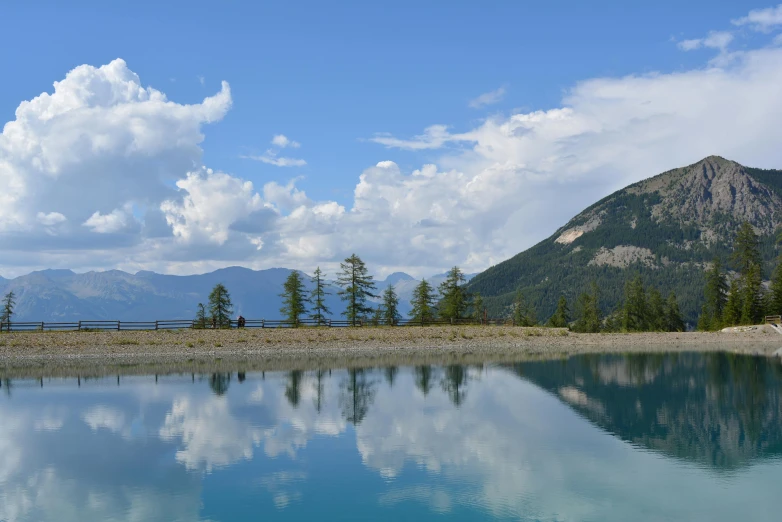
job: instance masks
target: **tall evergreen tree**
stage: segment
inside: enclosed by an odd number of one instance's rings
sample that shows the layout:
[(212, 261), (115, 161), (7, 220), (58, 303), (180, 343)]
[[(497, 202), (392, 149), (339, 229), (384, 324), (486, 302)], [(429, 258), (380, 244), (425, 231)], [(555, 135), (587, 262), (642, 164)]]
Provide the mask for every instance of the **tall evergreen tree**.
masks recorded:
[(307, 311), (306, 305), (308, 300), (305, 294), (305, 287), (300, 272), (294, 270), (289, 275), (283, 285), (283, 293), (279, 295), (282, 297), (283, 305), (280, 310), (281, 313), (287, 322), (294, 326), (298, 326), (301, 318)]
[(742, 276), (746, 276), (749, 272), (752, 265), (762, 266), (762, 260), (759, 248), (759, 243), (758, 238), (750, 222), (744, 221), (740, 227), (734, 242), (732, 260), (736, 269)]
[(667, 331), (667, 319), (664, 301), (661, 294), (657, 288), (653, 287), (648, 289), (647, 312), (645, 329), (648, 331)]
[(0, 323), (6, 323), (7, 331), (11, 332), (11, 327), (10, 323), (14, 313), (14, 309), (16, 304), (16, 297), (14, 291), (10, 291), (3, 297), (2, 308), (2, 313), (0, 316)]
[(230, 318), (233, 313), (233, 307), (230, 296), (226, 288), (222, 283), (217, 283), (209, 295), (209, 313), (216, 327), (221, 328), (226, 327), (230, 327)]
[(721, 324), (723, 326), (734, 326), (739, 324), (741, 318), (743, 306), (742, 301), (742, 287), (740, 278), (733, 278), (730, 283), (730, 285), (727, 300), (723, 312)]
[(375, 289), (373, 277), (369, 274), (365, 264), (356, 254), (353, 254), (340, 264), (341, 272), (338, 277), (337, 284), (343, 288), (338, 293), (347, 304), (346, 309), (342, 315), (346, 316), (347, 320), (354, 326), (368, 314), (372, 313), (373, 309), (365, 304), (368, 298), (377, 296), (371, 292)]
[(591, 286), (591, 293), (583, 292), (578, 301), (578, 310), (579, 318), (574, 325), (574, 331), (585, 333), (596, 333), (600, 331), (602, 327), (602, 314), (599, 305), (599, 293), (597, 284), (593, 282)]
[(568, 327), (570, 320), (570, 311), (565, 296), (560, 296), (556, 310), (549, 320), (548, 322), (548, 326), (561, 328)]
[(309, 301), (312, 306), (310, 318), (316, 321), (318, 326), (326, 323), (326, 316), (331, 314), (331, 312), (325, 303), (325, 296), (330, 294), (325, 291), (325, 287), (324, 275), (319, 267), (317, 267), (311, 279), (314, 286), (311, 292)]
[(667, 300), (665, 310), (665, 330), (671, 332), (683, 332), (685, 329), (685, 324), (682, 318), (677, 298), (674, 292), (671, 292)]
[(383, 291), (382, 323), (389, 326), (395, 325), (401, 317), (401, 315), (398, 310), (399, 301), (394, 285), (390, 285)]
[(647, 299), (643, 283), (639, 275), (627, 282), (625, 286), (625, 300), (623, 310), (623, 315), (622, 326), (625, 331), (645, 331), (647, 327), (648, 312), (647, 307)]
[(413, 292), (413, 298), (411, 301), (412, 308), (410, 314), (411, 319), (418, 322), (425, 322), (434, 320), (436, 310), (435, 305), (435, 298), (433, 289), (430, 283), (423, 278), (420, 283), (415, 288)]
[(207, 322), (206, 309), (204, 303), (198, 303), (197, 307), (197, 311), (195, 319), (195, 324), (196, 328), (203, 329), (207, 327)]
[(747, 274), (744, 276), (741, 315), (740, 324), (750, 325), (761, 323), (764, 309), (763, 290), (760, 265), (752, 264), (749, 268)]
[(513, 322), (515, 326), (529, 327), (537, 325), (537, 317), (533, 306), (529, 302), (521, 290), (517, 290), (516, 298), (513, 304)]
[(700, 330), (716, 330), (720, 329), (724, 309), (727, 301), (727, 296), (728, 286), (725, 275), (722, 270), (721, 262), (718, 257), (713, 260), (712, 267), (704, 273), (706, 278), (704, 293), (705, 302), (703, 306), (698, 328)]
[(465, 314), (468, 304), (467, 294), (464, 285), (466, 279), (459, 267), (455, 266), (448, 271), (446, 278), (439, 286), (439, 291), (441, 300), (439, 309), (440, 315), (443, 319), (450, 320), (457, 320), (462, 318)]
[(471, 311), (472, 309), (471, 317), (473, 320), (481, 324), (482, 324), (483, 320), (484, 308), (483, 298), (479, 292), (475, 292), (472, 298), (471, 303)]
[(772, 274), (770, 285), (769, 302), (768, 311), (769, 315), (778, 315), (782, 314), (782, 261), (779, 261)]

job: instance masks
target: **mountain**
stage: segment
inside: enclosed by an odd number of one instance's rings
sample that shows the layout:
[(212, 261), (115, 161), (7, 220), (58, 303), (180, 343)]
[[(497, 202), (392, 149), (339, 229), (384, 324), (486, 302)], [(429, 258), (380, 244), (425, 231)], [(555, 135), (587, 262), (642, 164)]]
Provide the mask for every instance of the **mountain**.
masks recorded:
[(764, 276), (768, 278), (777, 253), (774, 247), (774, 233), (782, 222), (782, 171), (749, 168), (717, 156), (711, 156), (693, 165), (669, 171), (626, 187), (604, 198), (577, 215), (551, 236), (529, 249), (475, 276), (469, 285), (470, 291), (480, 291), (491, 314), (506, 314), (518, 288), (535, 304), (540, 319), (545, 320), (553, 313), (559, 296), (564, 295), (573, 309), (578, 295), (587, 290), (593, 281), (598, 285), (603, 311), (611, 311), (622, 301), (625, 281), (639, 273), (646, 284), (654, 285), (666, 295), (671, 291), (676, 292), (683, 313), (689, 323), (694, 323), (701, 308), (704, 270), (716, 255), (728, 263), (733, 239), (741, 223), (748, 220), (759, 234), (764, 262)]
[[(20, 321), (57, 321), (115, 319), (128, 320), (185, 319), (194, 318), (198, 302), (208, 303), (208, 295), (216, 283), (223, 283), (231, 293), (235, 313), (250, 318), (279, 319), (280, 315), (282, 284), (291, 272), (291, 269), (279, 268), (257, 271), (239, 267), (230, 267), (202, 275), (180, 276), (164, 275), (146, 271), (131, 274), (117, 270), (77, 274), (69, 270), (46, 270), (34, 272), (11, 280), (0, 281), (0, 292), (14, 291), (18, 297), (14, 319)], [(327, 297), (327, 304), (337, 316), (344, 309), (335, 288), (328, 288), (331, 295)]]

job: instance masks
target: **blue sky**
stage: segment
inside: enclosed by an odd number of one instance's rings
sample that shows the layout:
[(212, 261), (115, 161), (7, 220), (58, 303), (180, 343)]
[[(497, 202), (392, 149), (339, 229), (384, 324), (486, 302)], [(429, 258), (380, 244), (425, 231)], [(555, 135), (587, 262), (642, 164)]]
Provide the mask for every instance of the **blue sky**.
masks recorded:
[[(219, 119), (203, 124), (200, 163), (252, 184), (257, 192), (269, 181), (284, 186), (291, 181), (313, 202), (335, 202), (349, 213), (360, 174), (381, 161), (393, 161), (403, 177), (430, 163), (474, 177), (475, 158), (464, 158), (481, 146), (481, 140), (448, 140), (438, 146), (385, 146), (370, 140), (381, 132), (407, 141), (433, 124), (446, 125), (450, 134), (471, 133), (493, 120), (568, 107), (566, 99), (578, 85), (590, 80), (682, 74), (714, 68), (735, 73), (744, 55), (769, 47), (778, 31), (774, 11), (767, 11), (770, 24), (733, 23), (753, 10), (775, 7), (754, 2), (558, 2), (447, 2), (341, 3), (332, 6), (321, 2), (196, 2), (70, 3), (10, 1), (0, 6), (0, 22), (6, 47), (0, 58), (5, 80), (0, 85), (0, 122), (12, 122), (19, 103), (53, 91), (52, 85), (81, 64), (98, 68), (120, 57), (144, 86), (163, 92), (169, 101), (182, 105), (197, 104), (220, 90), (222, 80), (230, 85), (231, 106)], [(312, 255), (292, 254), (290, 247), (270, 248), (275, 239), (264, 239), (267, 256), (237, 252), (229, 256), (202, 248), (171, 266), (164, 255), (154, 259), (138, 254), (145, 246), (124, 237), (127, 250), (121, 259), (108, 257), (92, 265), (93, 256), (68, 256), (60, 249), (50, 257), (21, 253), (0, 261), (0, 274), (53, 264), (82, 268), (122, 267), (190, 272), (231, 263), (259, 267), (277, 263), (316, 264)], [(407, 264), (400, 258), (381, 269), (400, 267), (423, 273), (454, 262), (480, 269), (550, 234), (591, 201), (627, 183), (655, 173), (656, 164), (626, 176), (587, 183), (550, 221), (506, 247), (472, 250), (468, 246), (442, 260), (415, 253)], [(266, 154), (273, 136), (282, 134), (302, 146), (275, 150), (270, 157), (292, 157), (307, 165), (280, 167), (247, 158)], [(696, 44), (697, 49), (685, 51), (680, 42), (727, 30), (732, 40), (722, 49)], [(698, 161), (701, 148), (725, 155), (733, 151), (704, 143), (689, 155), (671, 154), (665, 168), (687, 160)], [(759, 166), (782, 166), (770, 151), (749, 151), (737, 160), (754, 161)], [(323, 262), (334, 262), (354, 246), (343, 240), (328, 248)], [(546, 170), (521, 156), (513, 164), (537, 175)], [(474, 108), (470, 100), (500, 90), (495, 102)], [(185, 174), (171, 172), (164, 182), (170, 187)], [(132, 201), (133, 208), (160, 203), (154, 197), (143, 203)], [(293, 209), (270, 202), (283, 217)], [(634, 162), (606, 170), (636, 168)], [(102, 216), (113, 209), (93, 209)], [(31, 212), (54, 212), (45, 207)], [(434, 232), (424, 232), (426, 243)], [(452, 216), (442, 222), (458, 223)]]

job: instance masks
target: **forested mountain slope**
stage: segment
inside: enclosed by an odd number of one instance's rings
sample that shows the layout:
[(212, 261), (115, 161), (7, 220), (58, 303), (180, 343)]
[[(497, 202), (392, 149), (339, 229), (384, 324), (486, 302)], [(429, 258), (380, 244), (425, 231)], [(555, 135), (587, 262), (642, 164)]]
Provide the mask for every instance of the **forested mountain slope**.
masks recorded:
[(599, 201), (579, 214), (548, 238), (529, 249), (475, 276), (468, 289), (482, 293), (491, 314), (505, 314), (518, 288), (533, 302), (541, 321), (553, 314), (559, 296), (564, 295), (573, 307), (579, 294), (587, 290), (592, 282), (598, 283), (602, 310), (609, 313), (621, 302), (625, 281), (639, 273), (646, 284), (658, 287), (665, 294), (675, 290), (686, 320), (694, 324), (701, 306), (704, 268), (718, 255), (727, 263), (736, 232), (743, 221), (749, 221), (759, 235), (764, 263), (764, 279), (769, 277), (775, 258), (774, 237), (782, 216), (782, 171), (749, 168), (717, 156), (711, 156), (693, 165), (669, 171), (629, 186)]

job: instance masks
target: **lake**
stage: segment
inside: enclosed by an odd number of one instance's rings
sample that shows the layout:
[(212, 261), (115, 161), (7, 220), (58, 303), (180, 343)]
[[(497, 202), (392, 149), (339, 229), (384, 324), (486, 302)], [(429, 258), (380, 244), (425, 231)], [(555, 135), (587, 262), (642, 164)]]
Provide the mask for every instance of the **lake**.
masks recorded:
[(317, 520), (570, 521), (779, 521), (782, 507), (779, 490), (782, 483), (782, 365), (779, 360), (735, 355), (688, 354), (579, 356), (564, 360), (504, 364), (397, 367), (254, 373), (245, 372), (79, 378), (3, 379), (0, 383), (0, 521), (156, 521)]

